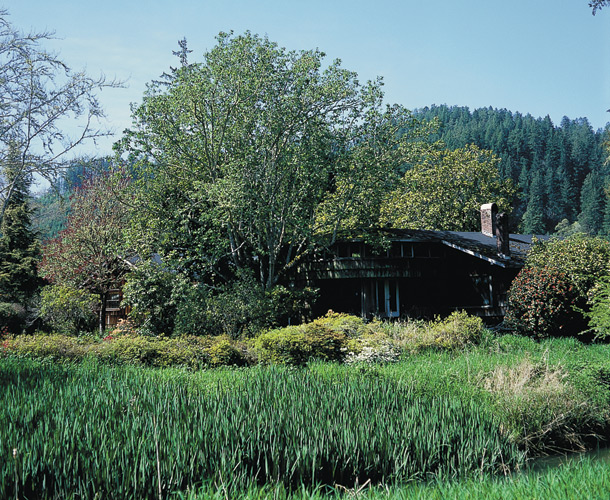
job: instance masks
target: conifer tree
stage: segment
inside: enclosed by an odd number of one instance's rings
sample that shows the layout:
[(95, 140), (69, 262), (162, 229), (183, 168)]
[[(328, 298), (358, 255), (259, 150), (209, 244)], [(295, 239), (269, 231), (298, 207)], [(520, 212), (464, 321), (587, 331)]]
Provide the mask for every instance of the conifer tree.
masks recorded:
[(539, 172), (536, 172), (533, 177), (530, 187), (528, 204), (522, 220), (523, 228), (523, 232), (526, 234), (540, 234), (546, 231), (544, 216), (544, 191)]
[(0, 321), (11, 327), (12, 332), (19, 333), (27, 310), (32, 299), (41, 283), (37, 271), (37, 267), (40, 257), (40, 245), (31, 225), (32, 212), (29, 203), (29, 187), (31, 182), (29, 178), (19, 174), (18, 170), (14, 168), (11, 159), (17, 155), (14, 149), (0, 169), (0, 177), (5, 182), (14, 183), (13, 195), (6, 206), (4, 217), (0, 226), (0, 307)]
[(591, 172), (585, 179), (581, 194), (581, 211), (578, 220), (581, 225), (586, 232), (592, 235), (597, 235), (602, 228), (604, 218), (605, 200), (606, 197), (604, 191), (601, 176), (595, 172)]

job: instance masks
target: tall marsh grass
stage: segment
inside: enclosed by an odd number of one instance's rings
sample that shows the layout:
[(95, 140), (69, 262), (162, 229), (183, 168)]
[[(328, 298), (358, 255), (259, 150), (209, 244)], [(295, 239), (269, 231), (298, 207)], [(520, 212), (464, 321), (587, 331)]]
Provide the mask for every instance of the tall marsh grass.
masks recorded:
[[(200, 384), (201, 374), (155, 371), (131, 367), (114, 367), (88, 362), (78, 365), (60, 365), (8, 357), (0, 361), (0, 483), (0, 489), (7, 497), (32, 498), (150, 498), (195, 488), (207, 481), (235, 491), (252, 484), (280, 484), (289, 489), (322, 484), (352, 486), (358, 482), (386, 483), (435, 478), (455, 478), (508, 471), (523, 466), (523, 454), (498, 431), (498, 420), (475, 403), (445, 396), (427, 397), (413, 393), (406, 385), (372, 377), (327, 377), (310, 371), (285, 368), (255, 368), (230, 371), (231, 383)], [(12, 449), (19, 450), (15, 461)]]

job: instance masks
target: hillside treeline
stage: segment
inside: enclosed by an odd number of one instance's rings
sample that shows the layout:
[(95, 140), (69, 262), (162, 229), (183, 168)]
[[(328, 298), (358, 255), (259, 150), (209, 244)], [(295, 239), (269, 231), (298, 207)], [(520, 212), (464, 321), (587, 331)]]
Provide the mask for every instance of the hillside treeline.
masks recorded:
[(605, 163), (607, 154), (604, 145), (607, 138), (607, 132), (600, 130), (595, 131), (586, 118), (572, 119), (564, 117), (558, 127), (548, 117), (538, 118), (503, 109), (483, 108), (471, 111), (466, 107), (441, 105), (417, 110), (418, 117), (431, 120), (438, 119), (439, 127), (434, 139), (441, 139), (450, 148), (462, 147), (467, 144), (474, 144), (484, 149), (489, 149), (502, 158), (499, 167), (502, 178), (511, 178), (519, 190), (513, 205), (513, 229), (526, 233), (540, 233), (555, 232), (559, 223), (559, 230), (565, 232), (580, 230), (595, 235), (610, 235), (610, 207), (606, 193), (609, 183), (610, 169)]

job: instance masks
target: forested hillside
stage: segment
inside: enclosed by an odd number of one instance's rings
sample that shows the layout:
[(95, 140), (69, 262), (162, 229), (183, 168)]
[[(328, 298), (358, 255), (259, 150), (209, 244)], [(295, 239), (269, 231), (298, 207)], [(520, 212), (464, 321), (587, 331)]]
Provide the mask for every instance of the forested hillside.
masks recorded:
[(471, 111), (466, 107), (448, 106), (444, 105), (416, 110), (420, 118), (439, 120), (439, 129), (435, 138), (443, 140), (449, 148), (458, 148), (470, 143), (485, 149), (489, 149), (502, 158), (499, 168), (503, 178), (511, 178), (519, 188), (512, 215), (513, 229), (528, 233), (555, 232), (557, 225), (566, 220), (559, 228), (565, 232), (580, 230), (593, 234), (610, 235), (610, 208), (606, 191), (609, 181), (609, 168), (604, 165), (606, 155), (603, 144), (608, 134), (602, 130), (594, 131), (585, 117), (573, 120), (564, 117), (559, 126), (554, 125), (549, 117), (536, 118), (502, 109), (482, 108)]
[(45, 241), (54, 237), (65, 227), (70, 208), (70, 197), (82, 184), (84, 180), (100, 172), (109, 171), (112, 161), (108, 158), (87, 160), (76, 160), (62, 172), (55, 186), (36, 196), (32, 201), (32, 207), (34, 211), (32, 220), (33, 228), (41, 240)]

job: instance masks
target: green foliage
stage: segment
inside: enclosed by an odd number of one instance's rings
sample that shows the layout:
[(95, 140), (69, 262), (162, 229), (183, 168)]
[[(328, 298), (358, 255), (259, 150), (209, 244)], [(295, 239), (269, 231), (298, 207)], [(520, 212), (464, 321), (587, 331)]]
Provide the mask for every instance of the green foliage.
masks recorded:
[(343, 314), (329, 313), (329, 314), (310, 323), (297, 326), (290, 326), (262, 333), (255, 338), (253, 344), (259, 360), (263, 363), (302, 365), (313, 359), (338, 361), (343, 359), (348, 337), (365, 330), (365, 324), (358, 318)]
[(201, 368), (209, 364), (210, 358), (207, 349), (213, 344), (209, 339), (188, 337), (177, 339), (171, 339), (125, 335), (115, 335), (110, 334), (100, 343), (91, 345), (90, 354), (107, 363), (118, 365), (128, 364), (155, 367), (184, 366), (191, 368)]
[(586, 329), (585, 315), (589, 309), (588, 301), (597, 282), (607, 275), (610, 264), (610, 242), (599, 237), (591, 237), (581, 234), (577, 234), (563, 240), (555, 239), (536, 242), (527, 257), (526, 266), (514, 281), (508, 295), (509, 310), (507, 317), (508, 321), (523, 333), (540, 337), (574, 335)]
[(604, 188), (604, 180), (598, 171), (593, 171), (588, 174), (583, 183), (581, 194), (581, 211), (579, 215), (578, 220), (585, 232), (591, 235), (596, 235), (601, 233), (604, 219), (604, 213), (608, 198)]
[(327, 379), (305, 370), (255, 369), (233, 373), (235, 384), (199, 386), (198, 379), (183, 372), (153, 372), (132, 368), (111, 368), (95, 364), (73, 365), (43, 364), (8, 357), (0, 366), (0, 386), (1, 408), (0, 442), (8, 444), (1, 449), (0, 488), (7, 496), (31, 497), (35, 491), (39, 498), (76, 497), (154, 498), (158, 493), (158, 474), (164, 497), (174, 491), (198, 488), (206, 480), (225, 485), (231, 499), (250, 484), (282, 484), (290, 488), (318, 484), (393, 483), (434, 478), (464, 477), (511, 470), (523, 465), (523, 455), (499, 431), (497, 419), (475, 402), (443, 397), (413, 395), (409, 388), (389, 380), (358, 377)]
[(246, 359), (243, 352), (237, 347), (235, 342), (228, 336), (220, 336), (214, 338), (209, 347), (207, 347), (206, 352), (209, 357), (209, 365), (213, 367), (222, 366), (240, 366), (246, 364)]
[(40, 316), (45, 323), (56, 333), (75, 335), (84, 331), (90, 332), (95, 328), (97, 316), (96, 312), (99, 306), (99, 300), (87, 291), (75, 289), (65, 285), (50, 285), (43, 288), (41, 293)]
[(181, 291), (175, 291), (177, 305), (176, 326), (174, 332), (178, 334), (199, 334), (216, 335), (225, 334), (234, 338), (255, 333), (266, 327), (272, 326), (275, 322), (275, 318), (271, 314), (267, 295), (260, 285), (253, 279), (246, 275), (238, 278), (222, 286), (217, 290), (210, 289), (199, 284), (184, 284)]
[(89, 337), (76, 337), (57, 334), (46, 335), (18, 336), (5, 341), (6, 352), (18, 356), (39, 359), (49, 359), (61, 362), (81, 362), (88, 358), (94, 358), (111, 365), (134, 365), (152, 367), (187, 367), (193, 369), (223, 366), (241, 366), (252, 362), (243, 345), (225, 336), (208, 337), (202, 336), (186, 336), (169, 339), (134, 335), (124, 335), (117, 331), (100, 340)]
[(6, 329), (6, 333), (18, 334), (22, 333), (26, 321), (27, 313), (24, 307), (18, 303), (0, 302), (0, 322), (1, 328)]
[[(484, 337), (486, 332), (481, 318), (469, 315), (463, 311), (455, 311), (445, 318), (439, 317), (432, 321), (427, 322), (423, 321), (411, 320), (385, 324), (381, 324), (379, 330), (385, 334), (380, 338), (387, 337), (395, 347), (404, 353), (413, 354), (429, 350), (456, 351), (462, 351), (480, 343)], [(365, 342), (367, 337), (362, 337)]]
[(521, 226), (521, 232), (525, 234), (545, 234), (547, 223), (545, 219), (544, 208), (544, 188), (540, 174), (541, 173), (535, 172), (529, 184), (529, 198), (527, 201), (527, 208), (523, 215)]
[(550, 267), (527, 267), (520, 272), (511, 285), (508, 296), (508, 311), (505, 319), (508, 325), (520, 333), (541, 338), (552, 336), (563, 336), (578, 333), (583, 324), (577, 320), (577, 314), (574, 308), (578, 302), (578, 293), (567, 275)]
[(100, 313), (98, 317), (98, 326), (100, 335), (104, 330), (106, 296), (109, 291), (120, 286), (127, 271), (128, 266), (126, 259), (130, 256), (124, 244), (123, 233), (128, 217), (126, 206), (121, 203), (115, 193), (125, 189), (129, 181), (121, 172), (109, 172), (86, 180), (73, 197), (67, 228), (60, 233), (58, 237), (46, 243), (40, 269), (45, 278), (52, 283), (85, 290), (98, 295), (100, 299)]
[(437, 119), (440, 125), (433, 138), (444, 142), (449, 149), (462, 148), (472, 143), (482, 149), (493, 151), (501, 160), (497, 168), (502, 179), (511, 179), (519, 189), (512, 205), (511, 219), (514, 223), (512, 231), (520, 227), (539, 234), (550, 232), (564, 219), (573, 224), (583, 212), (588, 219), (591, 210), (608, 209), (608, 199), (602, 200), (602, 207), (587, 206), (593, 193), (583, 193), (585, 180), (590, 172), (599, 172), (602, 179), (600, 186), (604, 185), (608, 175), (603, 166), (607, 155), (604, 146), (605, 132), (594, 130), (586, 119), (563, 119), (559, 125), (554, 125), (549, 117), (538, 118), (502, 109), (483, 108), (471, 110), (465, 107), (441, 105), (418, 110), (416, 117), (422, 119)]
[(58, 362), (62, 363), (76, 361), (82, 361), (88, 354), (90, 347), (90, 340), (83, 338), (77, 338), (60, 334), (16, 336), (10, 340), (6, 341), (6, 353), (10, 353), (16, 356), (50, 360), (54, 362)]
[(0, 180), (13, 187), (10, 198), (1, 202), (2, 212), (0, 216), (0, 302), (18, 303), (26, 308), (41, 284), (37, 269), (40, 258), (40, 245), (32, 228), (32, 210), (29, 204), (29, 190), (31, 183), (31, 177), (20, 172), (17, 165), (20, 153), (11, 146), (8, 151), (8, 155), (0, 166)]
[(32, 204), (35, 211), (35, 216), (33, 219), (33, 226), (43, 242), (49, 239), (56, 238), (60, 231), (66, 229), (67, 220), (69, 209), (69, 200), (64, 198), (59, 194), (51, 190), (39, 195), (33, 199)]
[(146, 334), (157, 335), (170, 335), (174, 330), (177, 307), (172, 293), (180, 276), (167, 270), (161, 265), (153, 261), (148, 261), (140, 262), (136, 268), (126, 275), (126, 281), (123, 287), (124, 302), (131, 306), (130, 318), (139, 326), (139, 331)]
[(454, 311), (447, 317), (443, 319), (439, 318), (432, 323), (429, 328), (431, 334), (434, 338), (434, 343), (443, 348), (448, 349), (464, 349), (466, 346), (475, 344), (480, 341), (484, 328), (483, 322), (480, 317), (468, 315), (465, 311)]
[(337, 313), (333, 311), (328, 311), (327, 314), (313, 321), (312, 325), (321, 326), (335, 332), (343, 334), (346, 338), (351, 339), (359, 337), (378, 328), (380, 324), (377, 320), (369, 324), (361, 317), (343, 313)]
[(413, 130), (415, 122), (410, 113), (399, 106), (384, 107), (380, 80), (360, 84), (356, 74), (341, 67), (338, 59), (323, 68), (324, 54), (319, 50), (289, 51), (264, 37), (247, 32), (242, 35), (219, 33), (216, 46), (205, 54), (201, 63), (188, 63), (185, 50), (179, 53), (181, 66), (172, 70), (164, 81), (150, 84), (141, 104), (133, 109), (134, 126), (117, 146), (118, 153), (127, 153), (136, 167), (132, 204), (136, 207), (130, 230), (130, 241), (139, 254), (159, 252), (166, 267), (214, 289), (248, 274), (252, 276), (265, 294), (277, 285), (287, 284), (299, 264), (317, 242), (332, 240), (347, 221), (376, 221), (375, 207), (407, 156), (412, 136), (399, 134), (400, 129)]
[(592, 329), (596, 339), (607, 339), (610, 335), (610, 277), (606, 277), (601, 279), (593, 291), (592, 297), (590, 303), (590, 310), (584, 313), (589, 321), (589, 327)]
[(567, 275), (582, 296), (586, 296), (597, 281), (607, 273), (610, 262), (610, 242), (600, 237), (592, 237), (580, 234), (562, 240), (552, 238), (547, 241), (538, 240), (527, 257), (527, 267), (537, 268), (547, 266)]
[[(550, 500), (602, 499), (607, 496), (607, 486), (610, 481), (610, 471), (605, 456), (602, 452), (599, 457), (565, 457), (561, 460), (550, 459), (539, 468), (503, 477), (488, 476), (468, 479), (426, 482), (415, 482), (397, 485), (385, 485), (377, 487), (365, 487), (359, 484), (347, 490), (341, 485), (334, 487), (302, 488), (292, 492), (281, 485), (253, 485), (239, 496), (240, 500), (259, 500), (263, 499), (286, 500), (350, 500), (356, 495), (359, 500), (505, 500), (540, 499)], [(208, 483), (200, 489), (179, 495), (180, 500), (222, 500), (226, 498), (226, 492), (222, 485)]]
[(213, 288), (200, 282), (188, 280), (184, 274), (171, 272), (164, 267), (164, 263), (148, 262), (139, 262), (135, 271), (129, 274), (124, 289), (124, 302), (132, 307), (130, 317), (144, 334), (161, 335), (228, 335), (235, 338), (254, 335), (264, 329), (288, 323), (292, 318), (300, 319), (307, 316), (311, 303), (315, 299), (316, 291), (310, 288), (291, 289), (278, 285), (265, 292), (258, 282), (245, 273), (228, 283)]
[(510, 180), (501, 180), (498, 171), (499, 159), (492, 152), (482, 150), (473, 145), (455, 150), (434, 149), (425, 152), (412, 168), (405, 173), (397, 188), (388, 195), (381, 210), (381, 224), (401, 228), (468, 231), (478, 230), (480, 225), (480, 206), (491, 199), (498, 204), (500, 211), (508, 211), (515, 191)]

